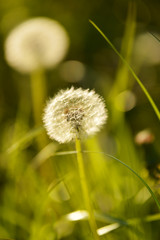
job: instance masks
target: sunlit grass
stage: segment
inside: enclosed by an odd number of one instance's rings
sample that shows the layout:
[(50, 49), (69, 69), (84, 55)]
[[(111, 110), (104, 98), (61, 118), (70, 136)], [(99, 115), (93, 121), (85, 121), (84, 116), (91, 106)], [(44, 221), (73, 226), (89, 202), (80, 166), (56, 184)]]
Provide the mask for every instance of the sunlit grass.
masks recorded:
[[(51, 141), (41, 148), (37, 148), (37, 142), (45, 132), (43, 126), (35, 128), (28, 115), (18, 114), (13, 123), (4, 123), (4, 127), (1, 133), (0, 172), (0, 239), (17, 240), (54, 240), (61, 239), (67, 240), (84, 239), (89, 240), (93, 239), (91, 229), (98, 234), (94, 239), (121, 240), (126, 240), (130, 239), (139, 240), (159, 240), (159, 234), (160, 210), (158, 181), (150, 177), (145, 160), (146, 156), (142, 148), (137, 146), (129, 123), (126, 119), (125, 112), (121, 112), (114, 106), (115, 98), (121, 91), (132, 88), (129, 84), (129, 77), (128, 70), (133, 75), (148, 99), (158, 118), (160, 119), (160, 113), (149, 93), (144, 86), (131, 67), (130, 63), (133, 41), (134, 41), (136, 12), (130, 9), (128, 13), (127, 24), (123, 41), (123, 46), (120, 52), (113, 45), (95, 23), (91, 22), (118, 55), (123, 62), (116, 68), (116, 80), (110, 90), (110, 96), (107, 105), (109, 112), (109, 121), (107, 126), (96, 136), (85, 140), (81, 142), (82, 150), (79, 141), (76, 149), (74, 143), (64, 144), (59, 144), (55, 141)], [(106, 84), (102, 91), (107, 100), (106, 94), (108, 85)], [(84, 179), (80, 181), (79, 176), (83, 177), (84, 170), (86, 175)], [(22, 113), (22, 106), (19, 106), (18, 112)], [(83, 165), (81, 171), (79, 168), (83, 160)], [(125, 80), (122, 84), (123, 76)]]

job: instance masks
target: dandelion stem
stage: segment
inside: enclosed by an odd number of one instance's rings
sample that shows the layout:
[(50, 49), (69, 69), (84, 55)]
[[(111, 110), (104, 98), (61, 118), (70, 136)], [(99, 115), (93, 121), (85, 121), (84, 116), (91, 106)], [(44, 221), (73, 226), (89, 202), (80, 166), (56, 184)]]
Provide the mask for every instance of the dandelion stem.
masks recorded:
[(33, 108), (34, 120), (36, 125), (40, 125), (41, 123), (41, 117), (40, 117), (42, 113), (42, 107), (44, 103), (44, 101), (46, 94), (45, 79), (44, 75), (43, 70), (39, 69), (41, 70), (37, 70), (31, 73), (31, 86), (32, 100)]
[[(46, 92), (45, 77), (43, 69), (39, 69), (31, 73), (31, 88), (33, 111), (35, 125), (38, 126), (42, 125), (41, 117), (42, 113), (43, 106), (46, 96)], [(45, 146), (47, 141), (45, 136), (44, 133), (42, 137), (38, 139), (38, 144), (40, 148), (40, 149)]]
[(87, 184), (85, 172), (83, 158), (81, 146), (81, 142), (80, 139), (76, 138), (76, 145), (77, 157), (79, 173), (81, 185), (82, 190), (83, 194), (84, 201), (87, 212), (88, 210), (89, 218), (89, 222), (90, 226), (94, 239), (95, 240), (99, 240), (99, 237), (97, 233), (97, 227), (96, 223), (93, 209), (91, 201), (89, 196), (89, 192)]

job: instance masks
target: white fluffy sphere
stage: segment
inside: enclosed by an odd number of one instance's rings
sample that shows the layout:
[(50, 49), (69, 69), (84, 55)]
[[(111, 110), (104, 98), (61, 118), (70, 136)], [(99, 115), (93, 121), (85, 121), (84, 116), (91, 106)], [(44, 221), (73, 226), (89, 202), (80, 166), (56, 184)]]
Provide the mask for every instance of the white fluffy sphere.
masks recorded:
[(5, 45), (5, 56), (8, 64), (17, 70), (24, 73), (29, 73), (39, 68), (49, 68), (53, 67), (59, 63), (65, 56), (67, 52), (69, 45), (69, 38), (67, 33), (63, 26), (58, 22), (48, 18), (42, 17), (37, 17), (39, 18), (34, 18), (27, 21), (21, 24), (11, 31), (6, 40)]
[(92, 90), (87, 89), (85, 90), (81, 88), (76, 89), (72, 88), (66, 90), (62, 90), (52, 99), (48, 102), (44, 111), (43, 122), (48, 134), (50, 138), (55, 140), (61, 143), (69, 142), (75, 139), (76, 137), (81, 138), (86, 137), (90, 135), (94, 135), (95, 133), (99, 131), (106, 121), (107, 117), (107, 111), (105, 107), (104, 100), (97, 94)]

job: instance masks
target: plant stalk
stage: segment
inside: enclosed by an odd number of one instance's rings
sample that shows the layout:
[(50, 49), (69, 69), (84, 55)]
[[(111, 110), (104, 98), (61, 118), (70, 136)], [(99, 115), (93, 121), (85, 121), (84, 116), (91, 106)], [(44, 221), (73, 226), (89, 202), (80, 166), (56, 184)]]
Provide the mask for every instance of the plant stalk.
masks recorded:
[(99, 237), (97, 233), (97, 227), (96, 223), (93, 209), (91, 201), (89, 196), (89, 192), (86, 179), (84, 164), (82, 152), (81, 146), (81, 142), (80, 139), (76, 138), (76, 145), (77, 157), (79, 173), (81, 186), (84, 200), (84, 202), (86, 209), (88, 212), (89, 224), (93, 235), (93, 239), (95, 240), (99, 240)]
[(37, 125), (37, 126), (42, 124), (41, 118), (44, 101), (46, 97), (46, 89), (45, 78), (44, 73), (42, 69), (39, 69), (31, 73), (31, 88), (32, 100), (33, 110), (35, 125)]
[[(43, 69), (39, 69), (31, 73), (31, 88), (32, 106), (33, 110), (34, 122), (36, 126), (41, 126), (42, 124), (42, 111), (46, 96), (46, 92), (45, 75)], [(38, 144), (40, 150), (41, 149), (47, 144), (46, 134), (42, 134), (40, 138), (36, 139), (38, 140)]]

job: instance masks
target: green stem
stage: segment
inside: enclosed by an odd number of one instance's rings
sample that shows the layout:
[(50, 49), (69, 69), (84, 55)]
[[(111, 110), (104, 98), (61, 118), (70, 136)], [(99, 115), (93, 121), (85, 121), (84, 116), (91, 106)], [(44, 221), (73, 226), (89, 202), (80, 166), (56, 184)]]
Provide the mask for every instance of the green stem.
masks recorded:
[[(160, 203), (158, 199), (154, 193), (146, 182), (138, 173), (129, 166), (117, 158), (109, 154), (103, 152), (87, 151), (83, 151), (83, 153), (91, 153), (102, 154), (106, 156), (115, 160), (123, 165), (127, 168), (138, 178), (139, 178), (142, 183), (143, 183), (150, 193), (152, 197), (157, 205), (157, 206), (159, 209), (160, 211)], [(75, 154), (78, 152), (74, 151), (70, 151), (66, 152), (58, 152), (54, 155), (58, 156), (70, 154)]]
[[(34, 118), (34, 122), (36, 126), (41, 126), (42, 124), (42, 120), (43, 106), (45, 101), (46, 95), (46, 90), (45, 77), (43, 69), (39, 69), (31, 73), (31, 89), (32, 105)], [(43, 134), (38, 139), (38, 145), (40, 149), (44, 147), (46, 144), (47, 143), (46, 136), (47, 135)]]
[(46, 95), (46, 91), (45, 78), (44, 73), (42, 69), (39, 69), (31, 73), (31, 90), (32, 98), (33, 110), (35, 125), (41, 125), (42, 123), (41, 118), (43, 106), (45, 99)]
[(97, 227), (96, 223), (93, 209), (91, 201), (89, 196), (89, 192), (87, 184), (85, 172), (83, 158), (82, 152), (80, 139), (76, 138), (76, 145), (77, 157), (79, 172), (80, 179), (82, 191), (83, 192), (83, 196), (86, 209), (88, 212), (89, 216), (89, 222), (90, 226), (94, 239), (95, 240), (99, 240), (99, 237), (97, 233)]

